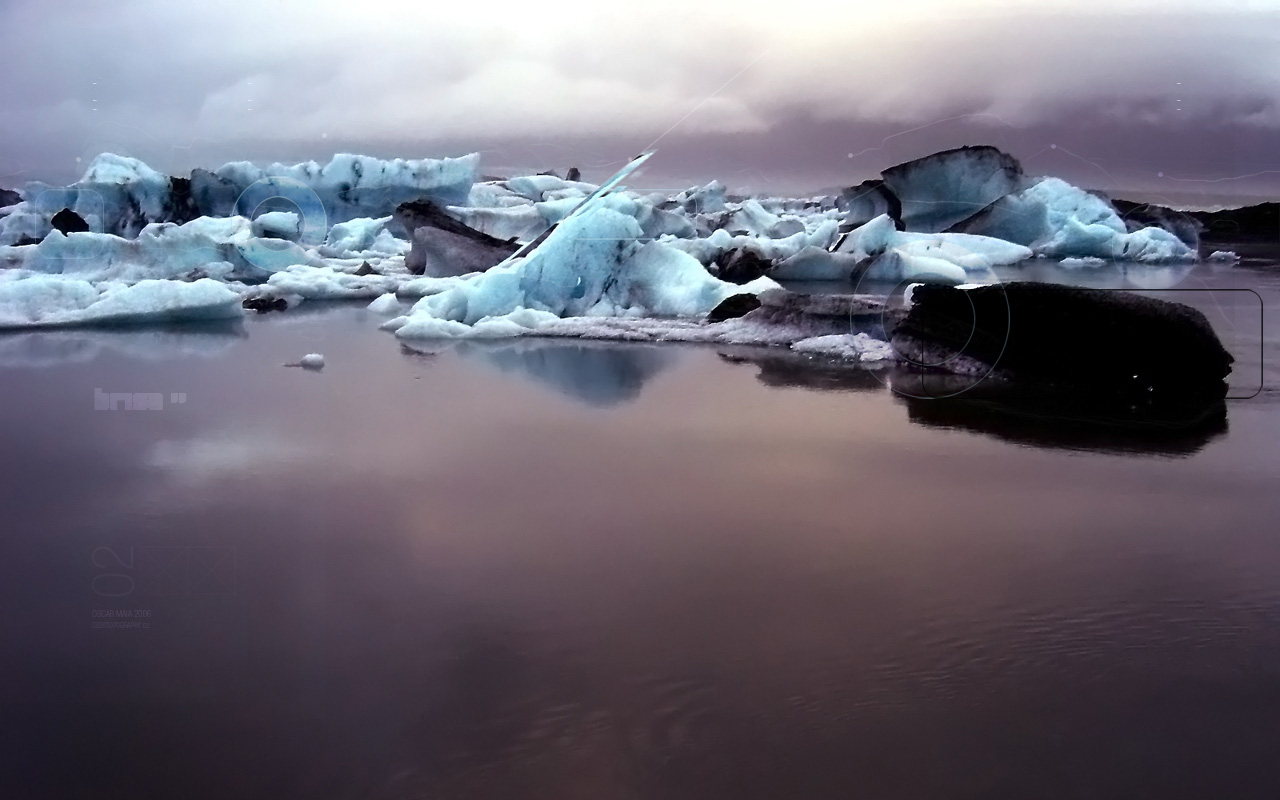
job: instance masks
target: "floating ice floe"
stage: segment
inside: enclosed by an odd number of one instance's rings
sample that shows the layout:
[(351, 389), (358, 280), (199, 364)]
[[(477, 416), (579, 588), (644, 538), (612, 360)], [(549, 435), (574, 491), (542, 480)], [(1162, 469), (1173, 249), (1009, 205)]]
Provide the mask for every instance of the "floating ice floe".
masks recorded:
[(791, 345), (791, 349), (798, 352), (829, 356), (866, 363), (871, 363), (897, 360), (897, 355), (892, 345), (887, 342), (872, 337), (864, 332), (855, 334), (834, 334), (800, 340)]
[(222, 283), (208, 278), (189, 282), (145, 280), (129, 286), (111, 284), (102, 289), (86, 281), (50, 275), (32, 275), (21, 279), (0, 281), (0, 329), (108, 324), (112, 325), (169, 323), (237, 318), (243, 315), (240, 295)]

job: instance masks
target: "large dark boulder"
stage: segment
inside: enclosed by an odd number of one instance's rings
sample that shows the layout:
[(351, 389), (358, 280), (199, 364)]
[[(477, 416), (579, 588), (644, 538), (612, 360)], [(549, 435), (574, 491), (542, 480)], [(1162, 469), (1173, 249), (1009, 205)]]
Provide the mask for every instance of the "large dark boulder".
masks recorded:
[(924, 372), (941, 371), (965, 372), (978, 379), (968, 388), (988, 389), (981, 382), (1013, 387), (1020, 398), (1083, 398), (1091, 408), (1110, 406), (1140, 415), (1198, 418), (1222, 402), (1233, 360), (1202, 313), (1188, 306), (1129, 293), (1037, 283), (1017, 282), (967, 289), (930, 285), (915, 288), (912, 308), (897, 324), (891, 339), (896, 349)]
[(483, 271), (503, 261), (520, 247), (515, 241), (498, 239), (473, 228), (449, 215), (440, 207), (426, 199), (400, 204), (393, 215), (409, 234), (413, 246), (405, 261), (406, 268), (413, 274), (447, 277)]
[(88, 232), (90, 229), (88, 224), (80, 215), (68, 208), (64, 208), (52, 217), (51, 222), (53, 228), (64, 234), (79, 232)]

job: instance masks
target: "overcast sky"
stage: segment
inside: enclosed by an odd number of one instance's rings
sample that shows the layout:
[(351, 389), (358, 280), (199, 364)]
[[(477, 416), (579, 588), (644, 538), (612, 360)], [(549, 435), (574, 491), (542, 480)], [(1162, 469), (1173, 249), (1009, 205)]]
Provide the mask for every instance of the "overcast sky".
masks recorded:
[(680, 185), (717, 177), (734, 186), (759, 191), (796, 191), (853, 183), (891, 164), (949, 146), (985, 142), (1007, 147), (1034, 173), (1059, 174), (1086, 185), (1161, 195), (1261, 195), (1280, 188), (1280, 2), (1146, 0), (1003, 2), (988, 0), (845, 2), (473, 2), (425, 3), (124, 0), (4, 0), (0, 8), (0, 104), (0, 186), (36, 178), (67, 182), (103, 149), (134, 156), (172, 174), (240, 158), (296, 161), (350, 151), (417, 157), (483, 152), (484, 170), (497, 173), (577, 166), (599, 179), (625, 158), (651, 145), (660, 151), (645, 181)]

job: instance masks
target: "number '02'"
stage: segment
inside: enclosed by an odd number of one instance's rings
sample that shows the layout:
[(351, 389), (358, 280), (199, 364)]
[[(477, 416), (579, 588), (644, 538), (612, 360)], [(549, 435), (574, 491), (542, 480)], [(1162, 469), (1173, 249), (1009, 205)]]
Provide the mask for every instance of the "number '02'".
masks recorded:
[[(95, 574), (91, 584), (96, 595), (107, 597), (118, 597), (132, 594), (136, 588), (136, 583), (132, 575), (121, 572)], [(117, 565), (128, 570), (134, 570), (134, 557), (133, 548), (129, 548), (129, 561), (127, 565), (113, 549), (104, 546), (96, 548), (93, 552), (91, 560), (94, 566), (99, 569), (113, 568)], [(107, 553), (116, 564), (100, 561), (99, 556), (103, 553)], [(115, 588), (123, 588), (127, 580), (127, 588), (122, 591), (111, 591)], [(101, 585), (102, 580), (107, 583)]]

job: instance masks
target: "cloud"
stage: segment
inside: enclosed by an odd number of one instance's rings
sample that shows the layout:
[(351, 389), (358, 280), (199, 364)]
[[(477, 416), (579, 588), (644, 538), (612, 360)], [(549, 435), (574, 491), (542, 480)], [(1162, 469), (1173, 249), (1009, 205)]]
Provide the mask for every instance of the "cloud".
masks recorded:
[(1273, 88), (1280, 71), (1280, 14), (1259, 3), (1219, 3), (1210, 11), (1190, 0), (1027, 4), (930, 0), (895, 3), (677, 3), (660, 0), (625, 7), (588, 2), (449, 4), (311, 2), (294, 4), (226, 0), (205, 4), (68, 0), (52, 13), (44, 2), (17, 0), (0, 8), (0, 46), (12, 68), (0, 84), (0, 102), (9, 110), (0, 125), (6, 151), (31, 164), (89, 158), (101, 149), (115, 149), (180, 172), (207, 146), (242, 143), (419, 142), (567, 137), (634, 140), (637, 150), (677, 125), (678, 134), (760, 134), (800, 118), (909, 126), (960, 115), (981, 115), (1012, 126), (1043, 126), (1085, 115), (1114, 124), (1280, 127)]

